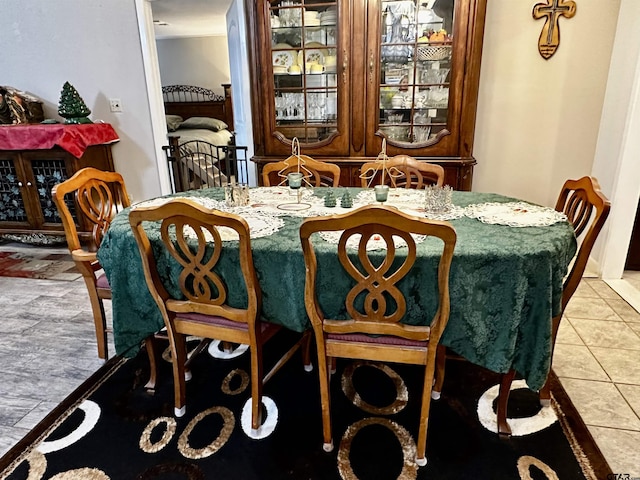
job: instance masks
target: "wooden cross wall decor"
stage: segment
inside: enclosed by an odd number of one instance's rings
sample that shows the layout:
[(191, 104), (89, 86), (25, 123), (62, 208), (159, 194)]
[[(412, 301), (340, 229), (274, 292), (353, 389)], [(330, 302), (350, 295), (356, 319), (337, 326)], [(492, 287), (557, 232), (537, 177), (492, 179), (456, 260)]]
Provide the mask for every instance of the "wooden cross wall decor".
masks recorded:
[(546, 17), (545, 23), (539, 38), (538, 45), (539, 52), (544, 59), (548, 59), (555, 53), (559, 46), (560, 39), (559, 20), (560, 16), (564, 16), (571, 19), (576, 13), (576, 2), (569, 0), (547, 0), (547, 3), (539, 3), (534, 6), (532, 14), (533, 18), (537, 20)]

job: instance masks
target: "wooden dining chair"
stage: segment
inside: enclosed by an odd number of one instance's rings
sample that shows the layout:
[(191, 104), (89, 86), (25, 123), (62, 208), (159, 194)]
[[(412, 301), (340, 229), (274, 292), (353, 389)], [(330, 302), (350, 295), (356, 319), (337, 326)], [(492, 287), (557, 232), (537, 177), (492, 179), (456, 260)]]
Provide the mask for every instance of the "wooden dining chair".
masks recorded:
[[(163, 316), (170, 343), (173, 361), (175, 416), (182, 417), (186, 411), (185, 371), (186, 353), (186, 336), (191, 335), (199, 337), (249, 345), (251, 357), (251, 370), (252, 428), (255, 433), (261, 424), (262, 386), (293, 354), (300, 345), (304, 344), (305, 369), (309, 371), (308, 346), (309, 334), (304, 334), (263, 379), (262, 348), (282, 327), (261, 319), (261, 292), (253, 262), (248, 223), (238, 215), (208, 209), (188, 199), (176, 199), (157, 207), (133, 208), (128, 216), (140, 252), (147, 285)], [(159, 257), (166, 251), (179, 266), (179, 296), (173, 296), (166, 290), (158, 269)], [(239, 308), (228, 305), (228, 280), (230, 274), (239, 275), (246, 288), (246, 307)], [(163, 253), (153, 247), (142, 222), (159, 222)], [(237, 250), (237, 268), (213, 272), (222, 256), (235, 255), (226, 251)], [(219, 227), (232, 231), (239, 242), (223, 243)]]
[[(341, 168), (337, 165), (316, 160), (306, 155), (299, 155), (302, 162), (301, 169), (305, 177), (308, 177), (309, 183), (316, 187), (339, 187)], [(278, 162), (269, 163), (264, 166), (262, 172), (262, 180), (263, 186), (267, 186), (278, 185), (286, 182), (286, 174), (298, 171), (298, 156), (292, 155), (286, 159)]]
[[(576, 180), (567, 180), (563, 186), (556, 204), (555, 210), (566, 214), (568, 220), (573, 226), (579, 246), (568, 275), (564, 278), (560, 313), (552, 319), (551, 344), (551, 357), (552, 359), (557, 333), (564, 310), (578, 286), (581, 280), (593, 246), (609, 214), (611, 204), (601, 191), (598, 181), (594, 177), (586, 176)], [(512, 369), (507, 373), (502, 375), (499, 392), (497, 408), (497, 415), (498, 433), (507, 436), (511, 434), (511, 430), (507, 422), (507, 407), (510, 390), (516, 372)], [(439, 352), (437, 364), (436, 380), (433, 391), (434, 398), (438, 398), (442, 389), (444, 379), (445, 355)], [(550, 386), (548, 377), (539, 394), (542, 406), (548, 405), (550, 401)]]
[[(130, 206), (130, 201), (123, 178), (119, 173), (102, 171), (91, 167), (87, 167), (78, 171), (70, 178), (52, 187), (52, 197), (62, 222), (68, 247), (77, 268), (82, 275), (88, 292), (94, 321), (99, 358), (108, 359), (107, 325), (103, 301), (112, 299), (112, 293), (108, 280), (99, 263), (96, 252), (114, 216), (123, 209)], [(150, 363), (150, 378), (145, 388), (151, 389), (155, 387), (157, 367), (153, 338), (148, 338), (145, 343)], [(91, 234), (82, 238), (78, 231), (77, 224), (82, 224), (85, 229), (91, 228)]]
[[(395, 188), (408, 188), (421, 189), (430, 184), (434, 184), (438, 186), (443, 186), (445, 177), (444, 169), (442, 166), (421, 161), (407, 155), (397, 155), (388, 159), (386, 163), (387, 169), (392, 173), (389, 175), (385, 175), (384, 183)], [(360, 172), (361, 184), (362, 188), (366, 188), (372, 185), (380, 184), (382, 175), (381, 169), (383, 164), (379, 161), (375, 162), (364, 163), (361, 167)]]
[[(308, 218), (301, 224), (300, 233), (306, 268), (305, 304), (316, 338), (323, 422), (324, 450), (330, 452), (333, 448), (331, 425), (329, 385), (332, 359), (338, 357), (414, 364), (425, 366), (416, 463), (421, 466), (426, 464), (425, 454), (431, 390), (435, 366), (436, 348), (449, 317), (449, 272), (456, 240), (456, 231), (446, 222), (417, 219), (389, 207), (366, 206), (349, 213), (327, 217)], [(411, 326), (401, 323), (407, 311), (407, 301), (397, 285), (411, 270), (416, 261), (416, 245), (411, 233), (431, 236), (443, 240), (443, 249), (438, 263), (437, 274), (438, 304), (434, 317), (423, 326)], [(317, 283), (318, 261), (310, 238), (313, 233), (322, 231), (342, 231), (337, 249), (337, 256), (342, 267), (355, 282), (355, 286), (348, 292), (340, 291), (330, 293), (343, 297), (348, 320), (326, 319), (317, 298)], [(385, 259), (375, 267), (366, 249), (367, 241), (374, 237), (380, 237), (386, 244)], [(390, 270), (397, 254), (393, 236), (403, 239), (407, 243), (406, 256), (396, 270)], [(346, 244), (348, 238), (360, 233), (356, 263)], [(356, 298), (365, 295), (363, 306), (358, 307)], [(435, 268), (432, 282), (436, 283)]]

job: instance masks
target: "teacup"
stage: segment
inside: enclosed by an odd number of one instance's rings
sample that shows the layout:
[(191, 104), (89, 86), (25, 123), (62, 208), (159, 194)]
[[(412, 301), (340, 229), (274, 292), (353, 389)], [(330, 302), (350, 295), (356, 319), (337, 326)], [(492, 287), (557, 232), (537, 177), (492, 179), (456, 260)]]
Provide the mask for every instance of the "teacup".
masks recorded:
[(313, 74), (317, 74), (324, 73), (325, 69), (324, 65), (318, 64), (319, 63), (315, 63), (310, 65), (310, 73)]
[(297, 75), (301, 74), (301, 68), (298, 64), (289, 66), (288, 71), (289, 74), (293, 75)]
[(337, 58), (334, 54), (330, 56), (326, 56), (324, 59), (324, 63), (325, 67), (327, 70), (332, 69), (334, 69), (337, 63)]

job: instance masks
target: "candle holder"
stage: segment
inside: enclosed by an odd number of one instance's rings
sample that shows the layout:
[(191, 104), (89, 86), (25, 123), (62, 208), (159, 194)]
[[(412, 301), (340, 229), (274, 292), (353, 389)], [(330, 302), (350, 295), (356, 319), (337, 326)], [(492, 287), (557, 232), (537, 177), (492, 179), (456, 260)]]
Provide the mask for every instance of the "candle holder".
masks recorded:
[(288, 184), (291, 189), (300, 189), (302, 185), (303, 174), (300, 172), (292, 172), (287, 175)]
[(449, 213), (452, 208), (452, 187), (448, 186), (440, 187), (436, 185), (432, 185), (425, 187), (425, 212), (427, 216), (432, 215), (441, 215)]
[(369, 168), (360, 174), (360, 178), (367, 179), (367, 187), (370, 188), (379, 171), (380, 173), (380, 184), (374, 186), (375, 191), (376, 201), (382, 202), (386, 201), (388, 197), (389, 187), (385, 181), (387, 177), (392, 180), (392, 184), (395, 185), (395, 179), (404, 175), (401, 171), (394, 167), (389, 167), (388, 164), (389, 159), (386, 153), (386, 139), (383, 138), (382, 143), (382, 149), (377, 158), (375, 163), (380, 165), (375, 168)]
[[(283, 210), (302, 210), (310, 208), (312, 204), (306, 203), (301, 201), (302, 187), (305, 183), (310, 186), (308, 179), (312, 174), (304, 167), (304, 160), (300, 154), (299, 149), (299, 143), (297, 137), (294, 137), (292, 144), (292, 155), (284, 161), (285, 167), (277, 173), (283, 179), (279, 185), (283, 185), (286, 183), (291, 191), (295, 192), (296, 198), (296, 202), (288, 202), (280, 204), (276, 207)], [(294, 166), (296, 171), (291, 171)]]
[(389, 187), (388, 185), (376, 185), (374, 188), (375, 195), (376, 201), (380, 202), (382, 205), (388, 199)]

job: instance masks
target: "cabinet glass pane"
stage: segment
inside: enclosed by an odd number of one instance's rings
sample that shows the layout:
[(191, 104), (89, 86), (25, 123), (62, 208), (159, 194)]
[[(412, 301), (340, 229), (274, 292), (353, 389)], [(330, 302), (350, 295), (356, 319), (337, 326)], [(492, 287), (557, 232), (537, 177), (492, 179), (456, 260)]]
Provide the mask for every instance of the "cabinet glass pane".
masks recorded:
[(324, 140), (337, 130), (338, 79), (336, 70), (337, 60), (337, 32), (338, 14), (336, 1), (321, 1), (305, 0), (300, 1), (283, 0), (271, 2), (270, 10), (271, 42), (275, 122), (276, 130), (289, 139), (296, 137), (303, 143), (312, 143)]
[(9, 159), (0, 159), (0, 221), (19, 222), (25, 222), (28, 220), (20, 189), (21, 187), (21, 182), (19, 182), (16, 169), (13, 161)]
[(437, 133), (447, 127), (449, 100), (449, 81), (451, 70), (452, 41), (454, 37), (453, 27), (453, 0), (395, 0), (381, 2), (380, 51), (379, 129), (391, 140), (424, 145), (437, 142)]
[[(36, 183), (35, 185), (38, 193), (38, 199), (45, 223), (61, 223), (61, 219), (58, 212), (57, 208), (53, 202), (52, 197), (51, 190), (53, 186), (66, 180), (68, 177), (64, 160), (53, 159), (49, 160), (32, 160), (32, 169)], [(71, 208), (71, 212), (74, 213), (76, 207), (68, 203)]]

